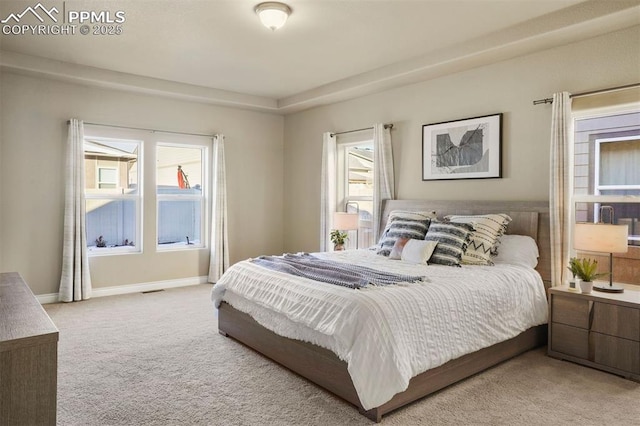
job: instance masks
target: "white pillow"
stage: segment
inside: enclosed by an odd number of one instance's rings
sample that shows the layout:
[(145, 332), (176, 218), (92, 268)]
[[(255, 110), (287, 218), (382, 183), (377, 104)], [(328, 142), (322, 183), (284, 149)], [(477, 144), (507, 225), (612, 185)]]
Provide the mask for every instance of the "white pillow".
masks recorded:
[(498, 253), (493, 259), (494, 263), (510, 264), (523, 266), (531, 268), (535, 268), (538, 263), (539, 251), (536, 243), (534, 239), (528, 236), (518, 235), (503, 235), (500, 239), (500, 244)]
[(411, 263), (426, 264), (435, 249), (437, 245), (437, 241), (427, 241), (423, 240), (409, 239), (404, 246), (401, 253), (401, 259)]

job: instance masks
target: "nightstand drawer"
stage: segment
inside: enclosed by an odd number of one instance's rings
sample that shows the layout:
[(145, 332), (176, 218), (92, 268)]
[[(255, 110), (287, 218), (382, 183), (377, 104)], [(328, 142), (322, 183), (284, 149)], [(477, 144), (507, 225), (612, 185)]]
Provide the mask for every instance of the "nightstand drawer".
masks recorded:
[(611, 304), (598, 302), (594, 304), (594, 312), (591, 330), (600, 333), (632, 340), (637, 342), (640, 341), (640, 310)]
[(565, 325), (563, 324), (553, 323), (553, 332), (551, 338), (551, 350), (557, 352), (585, 359), (587, 359), (589, 355), (589, 334), (588, 330)]
[(634, 288), (626, 288), (623, 294), (594, 293), (588, 294), (579, 294), (571, 291), (564, 287), (549, 288), (549, 329), (548, 352), (550, 356), (561, 359), (565, 359), (620, 375), (628, 379), (640, 382), (640, 291)]
[(568, 297), (554, 296), (552, 299), (551, 314), (552, 312), (552, 321), (555, 323), (559, 323), (585, 329), (589, 329), (589, 309), (590, 303), (588, 300)]
[(610, 336), (603, 334), (593, 332), (590, 336), (593, 354), (591, 359), (596, 363), (636, 374), (640, 374), (640, 342)]

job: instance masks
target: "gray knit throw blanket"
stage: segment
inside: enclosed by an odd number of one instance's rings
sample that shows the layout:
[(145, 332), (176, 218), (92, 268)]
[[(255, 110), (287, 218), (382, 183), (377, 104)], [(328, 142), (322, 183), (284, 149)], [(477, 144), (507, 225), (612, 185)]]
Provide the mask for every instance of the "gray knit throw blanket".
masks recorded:
[(423, 281), (427, 281), (426, 277), (390, 273), (356, 265), (322, 259), (306, 253), (299, 254), (286, 254), (282, 256), (263, 256), (250, 260), (254, 263), (266, 268), (318, 281), (355, 289), (363, 288), (371, 285), (376, 286), (383, 286), (401, 283), (413, 283)]

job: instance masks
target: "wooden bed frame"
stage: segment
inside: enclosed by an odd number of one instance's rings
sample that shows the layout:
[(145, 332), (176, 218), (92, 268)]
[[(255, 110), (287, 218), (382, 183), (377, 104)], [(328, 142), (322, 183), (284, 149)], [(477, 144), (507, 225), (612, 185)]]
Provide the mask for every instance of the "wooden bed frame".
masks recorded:
[[(397, 394), (389, 402), (370, 410), (363, 410), (347, 369), (347, 364), (330, 351), (312, 344), (280, 336), (263, 327), (248, 315), (223, 302), (220, 307), (218, 327), (221, 334), (232, 338), (250, 347), (356, 406), (363, 415), (376, 422), (380, 422), (383, 415), (531, 349), (546, 344), (548, 326), (544, 325), (531, 328), (511, 339), (450, 361), (443, 365), (420, 374), (411, 379), (407, 390)], [(508, 202), (482, 201), (437, 201), (415, 200), (390, 200), (384, 203), (381, 224), (383, 229), (390, 212), (394, 210), (435, 211), (439, 217), (451, 214), (507, 213), (514, 219), (507, 229), (509, 234), (529, 235), (538, 241), (540, 256), (537, 269), (548, 287), (550, 282), (550, 244), (548, 203), (531, 201)]]

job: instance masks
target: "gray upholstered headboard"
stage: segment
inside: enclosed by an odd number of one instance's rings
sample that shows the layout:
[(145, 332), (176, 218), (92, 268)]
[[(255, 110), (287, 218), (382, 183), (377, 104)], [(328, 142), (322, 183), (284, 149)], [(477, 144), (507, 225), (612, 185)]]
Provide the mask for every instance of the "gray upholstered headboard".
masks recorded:
[(506, 230), (508, 234), (532, 236), (537, 242), (540, 254), (538, 265), (536, 269), (541, 274), (546, 286), (550, 286), (551, 274), (550, 267), (550, 238), (548, 201), (473, 201), (417, 200), (387, 200), (383, 202), (380, 232), (383, 230), (390, 212), (394, 210), (423, 211), (435, 211), (439, 218), (449, 215), (458, 214), (462, 215), (496, 213), (506, 213), (513, 219)]

